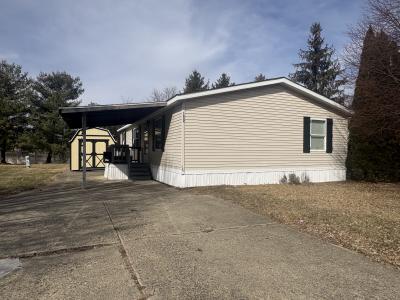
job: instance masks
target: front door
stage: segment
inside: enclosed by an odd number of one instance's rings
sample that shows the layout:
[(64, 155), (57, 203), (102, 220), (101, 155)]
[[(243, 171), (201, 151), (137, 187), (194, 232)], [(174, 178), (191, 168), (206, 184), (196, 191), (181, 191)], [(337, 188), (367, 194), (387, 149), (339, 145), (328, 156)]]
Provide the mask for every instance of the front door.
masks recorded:
[(143, 149), (142, 154), (143, 152), (143, 161), (144, 163), (148, 163), (149, 161), (149, 128), (147, 125), (144, 129), (143, 136)]
[(104, 153), (108, 145), (108, 140), (96, 140), (86, 139), (86, 159), (83, 158), (83, 145), (82, 140), (79, 140), (79, 155), (80, 159), (79, 164), (79, 169), (81, 169), (85, 160), (86, 168), (105, 168), (104, 159)]

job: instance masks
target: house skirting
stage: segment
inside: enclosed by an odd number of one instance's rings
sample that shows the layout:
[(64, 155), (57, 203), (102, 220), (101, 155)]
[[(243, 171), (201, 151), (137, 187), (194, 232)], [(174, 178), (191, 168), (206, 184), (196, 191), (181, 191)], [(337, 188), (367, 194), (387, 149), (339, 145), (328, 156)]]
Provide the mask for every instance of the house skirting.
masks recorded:
[(110, 180), (127, 180), (129, 177), (129, 171), (128, 164), (121, 164), (105, 163), (105, 166), (104, 177)]
[(152, 165), (151, 168), (152, 175), (155, 180), (177, 187), (183, 188), (188, 187), (227, 185), (249, 185), (272, 184), (278, 184), (285, 175), (289, 179), (289, 174), (293, 173), (300, 178), (302, 182), (309, 180), (309, 182), (321, 182), (346, 181), (346, 170), (338, 168), (294, 168), (288, 169), (288, 168), (264, 170), (255, 170), (243, 171), (233, 170), (227, 171), (223, 170), (206, 170), (186, 171), (184, 174), (181, 170), (160, 166)]
[(150, 166), (153, 179), (169, 185), (182, 188), (185, 187), (184, 182), (184, 175), (183, 175), (181, 170), (173, 168), (165, 167), (156, 165), (152, 165)]

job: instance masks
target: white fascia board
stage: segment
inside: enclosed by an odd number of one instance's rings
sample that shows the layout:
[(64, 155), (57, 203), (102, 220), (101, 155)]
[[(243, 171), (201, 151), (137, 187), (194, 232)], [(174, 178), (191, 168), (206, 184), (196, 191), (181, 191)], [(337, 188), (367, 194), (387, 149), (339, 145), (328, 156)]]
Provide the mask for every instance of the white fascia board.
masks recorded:
[(209, 90), (187, 94), (177, 95), (167, 101), (167, 106), (173, 105), (175, 103), (179, 101), (202, 97), (221, 94), (231, 92), (254, 88), (268, 86), (272, 85), (281, 84), (285, 85), (303, 94), (307, 95), (316, 100), (322, 103), (337, 109), (344, 113), (348, 115), (352, 115), (352, 112), (343, 106), (327, 98), (285, 78), (278, 78), (264, 81), (245, 84), (223, 88), (213, 90)]
[(121, 127), (122, 128), (117, 129), (117, 132), (120, 132), (128, 128), (134, 124), (127, 124)]
[[(113, 140), (115, 144), (116, 142), (116, 141), (112, 134), (111, 134), (110, 130), (106, 129), (107, 128), (97, 127), (93, 127), (96, 129), (102, 130), (107, 132)], [(72, 137), (68, 142), (69, 143), (71, 143), (82, 130), (81, 127), (79, 130), (78, 128)], [(88, 128), (88, 130), (90, 129), (92, 128)]]
[(341, 111), (349, 115), (353, 114), (352, 113), (351, 111), (342, 105), (326, 97), (312, 91), (304, 87), (285, 78), (282, 82), (283, 83), (302, 93), (310, 96), (315, 99), (321, 101), (319, 102), (324, 103)]

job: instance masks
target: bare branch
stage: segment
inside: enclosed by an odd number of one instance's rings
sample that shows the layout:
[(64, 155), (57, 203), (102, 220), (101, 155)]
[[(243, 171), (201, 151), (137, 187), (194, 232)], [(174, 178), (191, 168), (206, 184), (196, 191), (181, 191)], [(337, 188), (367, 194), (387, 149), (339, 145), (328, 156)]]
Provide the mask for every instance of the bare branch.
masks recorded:
[(345, 64), (348, 78), (354, 83), (357, 77), (360, 61), (361, 50), (363, 45), (363, 40), (370, 25), (376, 32), (383, 31), (395, 42), (399, 45), (400, 43), (400, 0), (369, 0), (367, 5), (364, 9), (363, 15), (360, 21), (356, 25), (349, 29), (347, 33), (351, 41), (345, 46), (343, 60)]
[(169, 87), (167, 87), (162, 90), (156, 89), (154, 89), (148, 99), (149, 102), (162, 102), (166, 101), (176, 95), (178, 92), (177, 88), (173, 86)]

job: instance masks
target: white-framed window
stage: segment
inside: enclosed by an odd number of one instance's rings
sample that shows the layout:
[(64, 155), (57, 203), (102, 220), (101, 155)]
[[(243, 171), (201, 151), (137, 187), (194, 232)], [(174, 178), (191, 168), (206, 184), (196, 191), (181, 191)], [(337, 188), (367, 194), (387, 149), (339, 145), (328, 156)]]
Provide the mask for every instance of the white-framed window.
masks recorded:
[(310, 150), (315, 151), (325, 151), (326, 149), (326, 131), (327, 133), (326, 119), (321, 119), (311, 118), (310, 123)]

